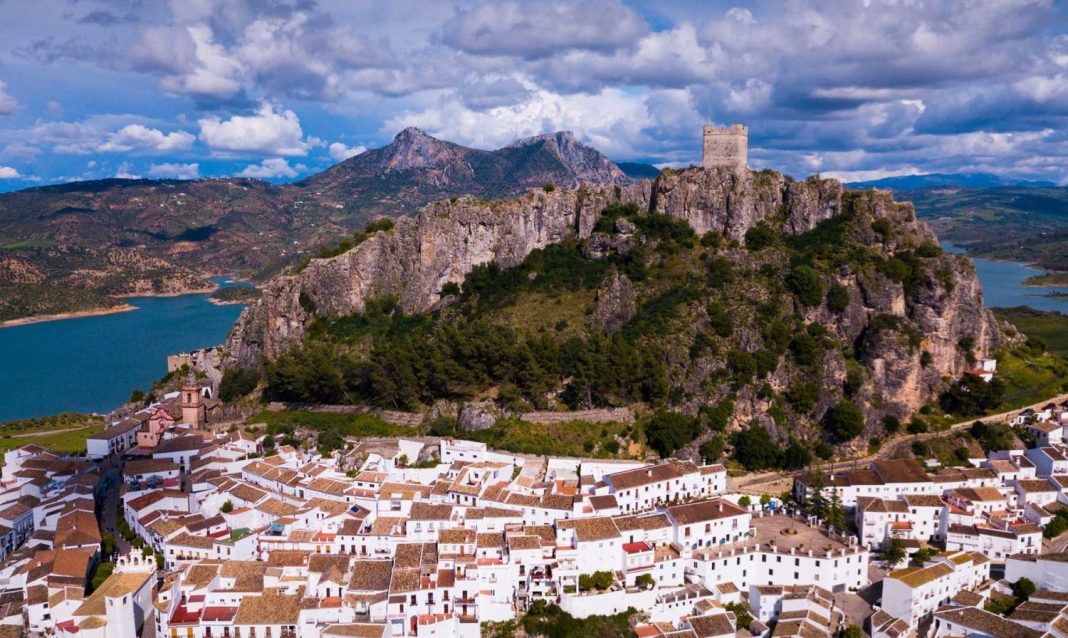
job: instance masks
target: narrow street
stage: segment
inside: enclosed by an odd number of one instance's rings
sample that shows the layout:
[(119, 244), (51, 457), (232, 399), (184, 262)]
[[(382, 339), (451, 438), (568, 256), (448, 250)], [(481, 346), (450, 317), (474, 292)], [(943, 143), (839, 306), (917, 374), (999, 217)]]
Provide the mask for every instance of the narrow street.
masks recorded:
[[(100, 464), (101, 475), (106, 484), (99, 517), (100, 528), (102, 533), (113, 533), (116, 551), (119, 555), (126, 555), (131, 549), (130, 543), (123, 538), (117, 529), (117, 511), (120, 488), (122, 481), (121, 460), (110, 458)], [(110, 560), (111, 556), (105, 559)]]

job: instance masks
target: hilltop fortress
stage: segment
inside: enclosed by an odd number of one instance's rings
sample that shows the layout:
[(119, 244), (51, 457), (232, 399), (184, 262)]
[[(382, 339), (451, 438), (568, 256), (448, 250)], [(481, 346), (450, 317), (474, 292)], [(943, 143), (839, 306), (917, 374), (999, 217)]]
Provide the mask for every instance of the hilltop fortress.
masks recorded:
[(703, 132), (703, 150), (701, 167), (705, 168), (726, 167), (737, 169), (743, 169), (747, 167), (747, 137), (748, 131), (747, 127), (741, 124), (733, 124), (728, 127), (722, 128), (711, 125), (705, 125)]

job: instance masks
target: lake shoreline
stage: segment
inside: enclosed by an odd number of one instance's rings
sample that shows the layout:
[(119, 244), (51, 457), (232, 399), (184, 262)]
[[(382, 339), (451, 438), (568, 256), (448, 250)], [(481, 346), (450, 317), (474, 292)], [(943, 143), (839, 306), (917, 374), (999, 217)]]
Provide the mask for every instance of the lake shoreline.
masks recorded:
[(57, 321), (115, 314), (138, 310), (136, 306), (127, 303), (119, 306), (90, 310), (28, 316), (11, 319), (0, 322), (0, 328), (8, 328), (47, 322)]

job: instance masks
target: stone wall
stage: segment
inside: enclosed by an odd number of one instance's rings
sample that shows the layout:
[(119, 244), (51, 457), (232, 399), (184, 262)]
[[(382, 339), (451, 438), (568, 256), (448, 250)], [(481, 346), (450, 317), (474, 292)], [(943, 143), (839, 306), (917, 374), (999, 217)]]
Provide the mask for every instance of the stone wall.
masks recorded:
[(524, 421), (539, 424), (554, 424), (571, 421), (583, 421), (592, 423), (611, 422), (632, 423), (635, 417), (629, 408), (615, 408), (613, 409), (597, 409), (562, 412), (546, 411), (522, 413), (519, 417)]
[(702, 164), (702, 168), (726, 167), (736, 169), (743, 169), (747, 167), (747, 127), (740, 124), (734, 124), (726, 128), (720, 128), (709, 125), (704, 127)]

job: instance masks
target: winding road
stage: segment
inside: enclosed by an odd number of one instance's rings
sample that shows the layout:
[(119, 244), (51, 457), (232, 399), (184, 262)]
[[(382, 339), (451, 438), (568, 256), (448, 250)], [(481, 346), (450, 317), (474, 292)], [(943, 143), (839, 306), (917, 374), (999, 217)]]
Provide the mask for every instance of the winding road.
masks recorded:
[(829, 469), (846, 465), (864, 465), (873, 461), (897, 457), (905, 446), (909, 446), (916, 441), (923, 441), (941, 437), (949, 433), (965, 429), (978, 420), (989, 422), (1004, 422), (1028, 407), (1037, 408), (1052, 402), (1057, 403), (1068, 399), (1068, 394), (1061, 394), (1027, 406), (1022, 406), (1000, 413), (967, 419), (953, 424), (948, 428), (940, 431), (917, 434), (906, 434), (887, 441), (873, 454), (839, 461), (790, 472), (778, 471), (749, 474), (729, 480), (734, 491), (758, 495), (766, 492), (777, 493), (782, 491), (770, 488), (777, 483), (790, 480), (806, 472), (824, 467)]

